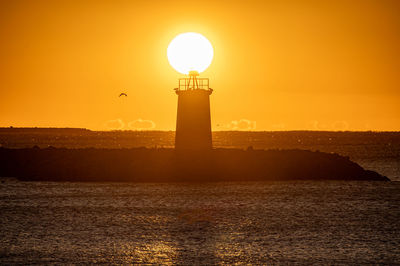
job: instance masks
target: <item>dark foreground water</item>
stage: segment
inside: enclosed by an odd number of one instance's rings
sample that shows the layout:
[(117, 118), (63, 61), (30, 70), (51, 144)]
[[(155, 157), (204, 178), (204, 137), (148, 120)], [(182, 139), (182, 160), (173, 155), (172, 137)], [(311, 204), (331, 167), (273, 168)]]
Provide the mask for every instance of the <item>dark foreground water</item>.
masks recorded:
[(93, 183), (20, 182), (11, 179), (3, 179), (4, 183), (0, 183), (0, 264), (29, 263), (100, 263), (205, 264), (259, 263), (279, 264), (298, 263), (339, 264), (400, 263), (400, 182), (292, 182), (256, 183), (171, 184)]

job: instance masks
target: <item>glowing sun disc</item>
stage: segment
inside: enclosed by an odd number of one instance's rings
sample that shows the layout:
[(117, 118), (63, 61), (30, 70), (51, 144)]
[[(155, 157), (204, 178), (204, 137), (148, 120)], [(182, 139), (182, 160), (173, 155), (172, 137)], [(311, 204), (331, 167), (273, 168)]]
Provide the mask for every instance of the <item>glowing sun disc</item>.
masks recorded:
[(206, 70), (211, 63), (213, 58), (213, 48), (209, 40), (202, 35), (198, 33), (188, 32), (177, 35), (170, 43), (167, 49), (167, 54), (168, 60), (171, 66), (177, 71), (183, 74), (187, 74), (191, 71), (196, 71), (200, 73)]

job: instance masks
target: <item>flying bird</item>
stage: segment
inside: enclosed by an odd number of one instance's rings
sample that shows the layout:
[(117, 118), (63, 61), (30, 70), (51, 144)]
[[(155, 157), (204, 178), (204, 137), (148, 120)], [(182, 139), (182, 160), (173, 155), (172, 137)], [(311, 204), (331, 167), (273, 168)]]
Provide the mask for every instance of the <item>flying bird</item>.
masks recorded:
[(129, 96), (125, 93), (120, 93), (119, 97), (123, 96), (127, 96), (125, 97)]

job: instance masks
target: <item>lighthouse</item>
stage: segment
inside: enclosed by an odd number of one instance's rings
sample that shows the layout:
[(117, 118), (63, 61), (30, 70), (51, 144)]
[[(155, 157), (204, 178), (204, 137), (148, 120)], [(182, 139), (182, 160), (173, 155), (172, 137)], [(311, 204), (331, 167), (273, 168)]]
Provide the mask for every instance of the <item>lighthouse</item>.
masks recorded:
[(184, 78), (179, 78), (178, 87), (174, 89), (178, 96), (177, 117), (176, 123), (175, 150), (196, 150), (203, 151), (212, 149), (211, 119), (210, 110), (210, 96), (213, 91), (209, 86), (209, 78), (199, 78), (199, 73), (205, 71), (211, 63), (213, 58), (214, 52), (211, 43), (201, 34), (192, 32), (188, 32), (177, 35), (170, 43), (167, 50), (168, 60), (172, 67), (180, 73), (185, 75)]
[(178, 96), (178, 101), (176, 127), (175, 144), (175, 149), (180, 150), (205, 150), (212, 149), (211, 119), (210, 110), (210, 96), (213, 90), (209, 86), (209, 78), (198, 78), (199, 75), (197, 71), (189, 71), (189, 78), (183, 78), (179, 79), (179, 84), (175, 91)]

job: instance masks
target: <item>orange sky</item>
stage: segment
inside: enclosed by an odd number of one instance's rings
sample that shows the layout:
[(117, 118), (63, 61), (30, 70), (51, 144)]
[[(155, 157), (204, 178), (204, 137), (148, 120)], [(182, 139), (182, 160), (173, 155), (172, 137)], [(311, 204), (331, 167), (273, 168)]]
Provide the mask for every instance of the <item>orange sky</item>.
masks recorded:
[[(169, 65), (166, 54), (167, 45), (179, 33), (191, 31), (201, 33), (210, 40), (214, 48), (214, 61), (202, 75), (209, 78), (214, 92), (211, 96), (212, 130), (237, 129), (270, 130), (400, 130), (400, 1), (369, 0), (345, 1), (300, 0), (248, 1), (81, 1), (33, 1), (1, 0), (0, 5), (0, 126), (85, 127), (90, 129), (135, 128), (152, 128), (162, 130), (173, 130), (175, 126), (177, 97), (174, 92), (180, 74)], [(127, 98), (117, 98), (121, 91), (129, 93)]]

